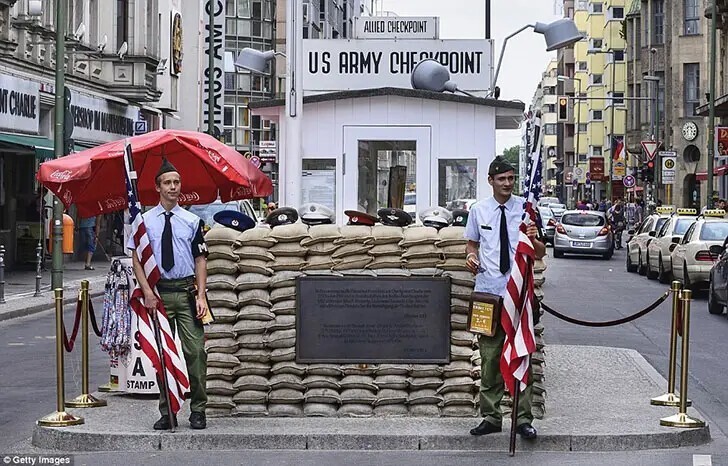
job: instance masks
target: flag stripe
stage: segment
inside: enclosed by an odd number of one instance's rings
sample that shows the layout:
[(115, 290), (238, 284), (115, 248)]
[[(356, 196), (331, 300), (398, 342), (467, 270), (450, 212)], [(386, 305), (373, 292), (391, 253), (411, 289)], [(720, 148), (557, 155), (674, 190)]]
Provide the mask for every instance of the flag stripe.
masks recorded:
[[(161, 359), (158, 351), (153, 321), (143, 304), (144, 296), (140, 286), (136, 285), (130, 297), (130, 305), (138, 317), (140, 338), (140, 345), (144, 354), (149, 358), (156, 370), (158, 379), (166, 381), (171, 409), (174, 415), (179, 411), (190, 389), (190, 384), (183, 353), (180, 351), (181, 345), (178, 334), (172, 331), (163, 303), (156, 287), (161, 275), (152, 251), (140, 207), (130, 180), (136, 176), (130, 170), (131, 147), (127, 140), (125, 150), (126, 154), (125, 165), (125, 176), (128, 198), (128, 205), (135, 252), (141, 264), (148, 283), (158, 301), (156, 314), (161, 341), (162, 353)], [(162, 375), (162, 361), (163, 359), (165, 371)]]

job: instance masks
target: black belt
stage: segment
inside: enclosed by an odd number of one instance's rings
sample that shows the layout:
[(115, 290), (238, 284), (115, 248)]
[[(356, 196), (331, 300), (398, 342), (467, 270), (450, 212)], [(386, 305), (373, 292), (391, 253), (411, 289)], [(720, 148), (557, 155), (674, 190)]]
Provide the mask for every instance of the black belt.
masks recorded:
[(187, 291), (190, 286), (194, 285), (195, 281), (195, 277), (193, 276), (177, 279), (160, 279), (157, 285), (158, 290), (161, 292), (176, 292)]

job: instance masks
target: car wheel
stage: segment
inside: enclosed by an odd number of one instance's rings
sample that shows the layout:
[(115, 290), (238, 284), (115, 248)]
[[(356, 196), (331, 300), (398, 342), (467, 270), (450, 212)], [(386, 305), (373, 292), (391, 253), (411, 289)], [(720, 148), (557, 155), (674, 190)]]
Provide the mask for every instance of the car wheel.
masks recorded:
[(660, 254), (659, 258), (658, 271), (658, 279), (660, 283), (666, 284), (670, 283), (670, 273), (664, 270), (664, 265), (662, 260), (662, 256)]
[(553, 253), (555, 258), (562, 258), (564, 255), (565, 254), (561, 251), (560, 251), (554, 247)]
[(647, 258), (646, 273), (647, 278), (649, 279), (653, 279), (657, 278), (658, 272), (652, 270), (650, 262), (650, 258), (648, 254)]
[(603, 254), (603, 259), (608, 260), (612, 258), (614, 251), (614, 249), (610, 249), (608, 253)]
[(724, 306), (718, 302), (715, 298), (712, 286), (709, 288), (708, 299), (708, 309), (709, 313), (714, 315), (718, 315), (723, 314)]
[(626, 268), (627, 272), (633, 273), (637, 271), (637, 266), (636, 266), (632, 263), (631, 258), (629, 251), (629, 249), (627, 246), (628, 252), (627, 250), (626, 261)]
[(642, 257), (641, 252), (642, 251), (638, 250), (638, 264), (637, 271), (639, 275), (646, 275), (646, 268), (642, 261)]

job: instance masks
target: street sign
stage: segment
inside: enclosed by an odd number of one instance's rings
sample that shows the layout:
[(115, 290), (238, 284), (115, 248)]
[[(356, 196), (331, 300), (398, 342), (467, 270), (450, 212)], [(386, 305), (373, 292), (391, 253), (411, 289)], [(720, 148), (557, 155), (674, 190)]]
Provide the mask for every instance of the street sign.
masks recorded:
[(259, 149), (258, 153), (261, 161), (270, 162), (277, 162), (277, 141), (268, 140), (260, 141), (258, 145)]
[(136, 120), (138, 121), (134, 121), (134, 134), (137, 135), (146, 134), (148, 131), (148, 122), (145, 120)]
[(675, 183), (676, 171), (677, 153), (672, 151), (661, 151), (659, 153), (661, 160), (661, 176), (662, 184), (668, 185), (674, 185)]
[(651, 141), (641, 141), (641, 144), (644, 150), (648, 160), (653, 160), (657, 151), (657, 148), (660, 142), (656, 141)]
[(249, 160), (250, 160), (251, 164), (253, 164), (256, 168), (260, 168), (261, 163), (261, 159), (257, 156), (253, 155), (254, 156), (251, 156)]
[(579, 183), (583, 183), (586, 181), (584, 168), (580, 167), (575, 167), (573, 171), (575, 177)]
[(619, 161), (615, 161), (613, 164), (612, 174), (615, 179), (618, 179), (625, 176), (626, 172), (626, 166), (624, 162), (620, 160)]
[(574, 188), (577, 188), (579, 183), (578, 179), (576, 178), (574, 178), (572, 182)]
[(591, 184), (591, 176), (590, 172), (586, 172), (585, 176), (586, 178), (585, 184), (588, 186)]
[(631, 175), (628, 175), (623, 178), (623, 185), (628, 188), (635, 186), (636, 182), (635, 178)]

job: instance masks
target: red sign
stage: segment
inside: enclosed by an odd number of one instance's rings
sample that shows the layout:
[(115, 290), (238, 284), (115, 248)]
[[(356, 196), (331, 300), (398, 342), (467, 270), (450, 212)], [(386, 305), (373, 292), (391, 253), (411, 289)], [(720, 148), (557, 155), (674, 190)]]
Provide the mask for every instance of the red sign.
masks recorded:
[(728, 127), (715, 127), (716, 135), (716, 147), (717, 149), (715, 155), (716, 157), (721, 156), (728, 156)]
[(604, 157), (591, 157), (589, 160), (589, 167), (590, 177), (592, 181), (605, 181), (604, 161)]

